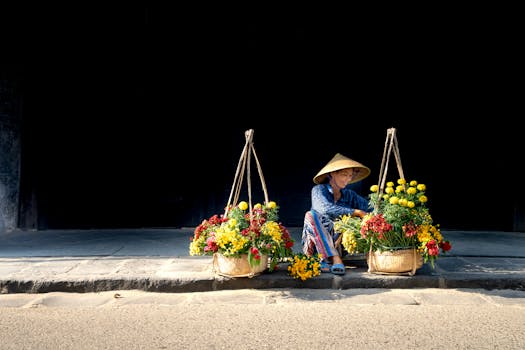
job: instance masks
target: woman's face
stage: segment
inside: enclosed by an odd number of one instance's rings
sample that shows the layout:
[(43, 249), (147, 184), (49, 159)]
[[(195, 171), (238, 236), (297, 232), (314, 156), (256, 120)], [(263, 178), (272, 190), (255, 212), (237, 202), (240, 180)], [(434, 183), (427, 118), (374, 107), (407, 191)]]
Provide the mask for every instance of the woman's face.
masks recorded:
[(331, 182), (332, 186), (336, 185), (339, 189), (346, 187), (347, 185), (351, 180), (353, 176), (353, 171), (352, 167), (347, 169), (342, 169), (331, 173)]

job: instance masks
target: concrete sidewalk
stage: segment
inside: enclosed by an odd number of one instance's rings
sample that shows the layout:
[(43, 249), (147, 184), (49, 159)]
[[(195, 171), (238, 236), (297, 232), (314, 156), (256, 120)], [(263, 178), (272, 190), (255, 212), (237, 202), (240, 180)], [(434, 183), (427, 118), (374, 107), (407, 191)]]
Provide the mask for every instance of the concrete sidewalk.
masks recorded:
[[(469, 288), (525, 290), (525, 233), (513, 232), (469, 231), (443, 231), (444, 236), (451, 241), (453, 249), (438, 259), (434, 271), (426, 264), (413, 276), (380, 275), (368, 273), (365, 260), (346, 260), (347, 272), (343, 277), (327, 273), (306, 281), (297, 280), (287, 275), (286, 265), (280, 265), (277, 271), (264, 273), (252, 278), (229, 278), (215, 274), (212, 267), (212, 258), (208, 256), (189, 256), (188, 249), (193, 228), (176, 229), (63, 230), (0, 232), (0, 293), (89, 292), (120, 290), (139, 290), (161, 292), (186, 292), (243, 289), (295, 288), (332, 289), (369, 288)], [(288, 228), (296, 242), (294, 250), (299, 252), (301, 228)]]

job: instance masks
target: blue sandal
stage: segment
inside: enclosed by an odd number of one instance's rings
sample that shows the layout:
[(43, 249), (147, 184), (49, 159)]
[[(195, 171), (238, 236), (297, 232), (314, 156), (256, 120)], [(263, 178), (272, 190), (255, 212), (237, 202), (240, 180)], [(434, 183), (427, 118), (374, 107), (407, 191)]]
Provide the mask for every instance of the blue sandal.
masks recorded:
[(332, 265), (332, 266), (330, 270), (333, 274), (338, 275), (344, 275), (345, 273), (345, 265), (340, 263)]
[(331, 264), (325, 261), (321, 261), (320, 264), (320, 271), (323, 273), (327, 273), (331, 272)]

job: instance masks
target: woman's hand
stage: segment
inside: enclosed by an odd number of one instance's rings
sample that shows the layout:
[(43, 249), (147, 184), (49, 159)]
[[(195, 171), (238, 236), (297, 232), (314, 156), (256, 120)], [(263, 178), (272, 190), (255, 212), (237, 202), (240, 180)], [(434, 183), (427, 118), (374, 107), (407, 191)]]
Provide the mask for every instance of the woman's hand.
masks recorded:
[(365, 213), (364, 211), (359, 209), (355, 209), (352, 215), (354, 217), (358, 217), (362, 218), (366, 215), (366, 211)]

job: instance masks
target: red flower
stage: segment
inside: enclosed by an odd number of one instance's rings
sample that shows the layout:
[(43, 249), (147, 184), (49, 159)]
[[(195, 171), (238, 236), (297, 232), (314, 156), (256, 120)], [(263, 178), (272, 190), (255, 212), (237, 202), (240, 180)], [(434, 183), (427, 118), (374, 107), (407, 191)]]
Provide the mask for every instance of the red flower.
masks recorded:
[(429, 240), (431, 241), (427, 242), (426, 246), (428, 250), (428, 254), (432, 256), (437, 256), (439, 253), (439, 248), (435, 240)]
[(412, 237), (417, 234), (417, 227), (411, 220), (410, 222), (402, 227), (406, 237)]
[(444, 241), (440, 243), (440, 248), (445, 252), (450, 250), (452, 246), (451, 245), (449, 241)]
[(207, 252), (217, 252), (218, 250), (218, 246), (215, 240), (215, 236), (216, 235), (212, 234), (206, 239), (206, 246), (204, 247), (204, 251)]
[(383, 233), (388, 232), (392, 230), (392, 225), (387, 222), (381, 213), (374, 216), (364, 222), (360, 230), (362, 238), (366, 238), (369, 232), (375, 233), (379, 234), (379, 239), (383, 238)]
[(285, 243), (285, 248), (288, 249), (293, 247), (294, 243), (294, 242), (292, 239), (288, 229), (281, 223), (279, 223), (279, 226), (282, 233), (282, 238)]

